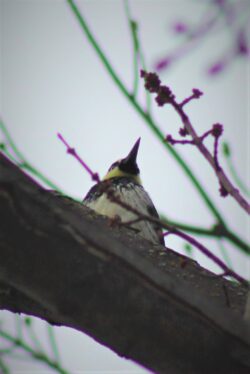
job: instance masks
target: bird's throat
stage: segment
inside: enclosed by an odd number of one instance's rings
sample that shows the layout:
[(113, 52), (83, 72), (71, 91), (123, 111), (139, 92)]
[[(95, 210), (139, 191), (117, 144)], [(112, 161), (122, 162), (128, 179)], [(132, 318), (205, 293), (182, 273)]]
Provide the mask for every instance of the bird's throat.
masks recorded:
[(114, 167), (116, 168), (110, 170), (104, 177), (103, 180), (108, 180), (112, 178), (121, 177), (131, 178), (130, 179), (135, 181), (136, 183), (141, 185), (142, 183), (139, 175), (135, 175), (128, 173), (125, 172), (121, 170), (117, 167)]

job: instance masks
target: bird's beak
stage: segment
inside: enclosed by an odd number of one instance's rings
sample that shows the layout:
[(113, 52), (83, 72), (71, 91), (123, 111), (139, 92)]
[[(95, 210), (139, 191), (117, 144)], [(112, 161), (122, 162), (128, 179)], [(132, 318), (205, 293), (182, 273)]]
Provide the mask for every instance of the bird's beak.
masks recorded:
[(139, 147), (141, 138), (139, 138), (136, 142), (126, 158), (125, 157), (122, 161), (123, 165), (125, 164), (130, 165), (136, 165), (136, 161)]

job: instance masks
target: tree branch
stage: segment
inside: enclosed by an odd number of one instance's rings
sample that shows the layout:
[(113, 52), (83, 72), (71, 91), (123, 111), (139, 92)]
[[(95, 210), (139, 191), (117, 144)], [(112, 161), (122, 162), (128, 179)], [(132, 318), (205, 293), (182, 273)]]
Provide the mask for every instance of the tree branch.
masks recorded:
[(159, 246), (155, 246), (139, 237), (132, 231), (124, 227), (110, 227), (109, 220), (96, 214), (80, 204), (66, 197), (56, 195), (43, 189), (14, 165), (0, 153), (0, 213), (1, 217), (0, 234), (0, 307), (15, 312), (22, 312), (40, 317), (52, 323), (71, 327), (86, 333), (124, 357), (130, 358), (157, 373), (237, 373), (248, 373), (250, 366), (249, 352), (250, 346), (250, 324), (242, 318), (246, 300), (246, 291), (242, 286), (219, 277), (202, 268), (195, 262), (170, 250)]

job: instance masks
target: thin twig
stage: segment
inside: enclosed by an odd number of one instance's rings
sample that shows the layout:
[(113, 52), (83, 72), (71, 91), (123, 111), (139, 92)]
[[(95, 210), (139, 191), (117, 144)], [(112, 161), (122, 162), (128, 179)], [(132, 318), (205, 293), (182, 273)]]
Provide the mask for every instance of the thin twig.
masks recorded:
[(3, 133), (7, 140), (11, 148), (18, 159), (17, 164), (21, 164), (34, 175), (40, 179), (40, 180), (51, 188), (58, 191), (62, 190), (54, 183), (49, 179), (42, 173), (30, 163), (28, 162), (22, 153), (18, 148), (13, 140), (2, 119), (1, 117), (0, 119), (0, 129)]
[(104, 52), (95, 38), (88, 25), (75, 2), (72, 0), (66, 0), (80, 25), (82, 29), (88, 40), (94, 49), (97, 55), (113, 81), (122, 93), (129, 101), (155, 135), (170, 153), (174, 158), (194, 185), (200, 195), (209, 209), (219, 222), (225, 226), (226, 226), (225, 221), (222, 215), (217, 208), (205, 190), (204, 186), (202, 186), (198, 179), (190, 168), (187, 164), (177, 152), (168, 144), (164, 141), (165, 137), (160, 128), (152, 118), (141, 106), (134, 98), (127, 89), (115, 70), (111, 63), (108, 59)]
[(218, 245), (222, 256), (224, 261), (228, 266), (229, 267), (232, 269), (233, 269), (233, 267), (230, 257), (226, 248), (224, 247), (223, 242), (222, 240), (217, 240)]
[(231, 152), (231, 150), (228, 143), (224, 142), (222, 145), (222, 148), (223, 154), (227, 163), (229, 170), (234, 181), (243, 192), (246, 196), (250, 198), (250, 190), (244, 184), (238, 174), (236, 169), (233, 164)]
[(55, 360), (59, 363), (61, 361), (58, 348), (57, 345), (55, 337), (54, 330), (52, 326), (48, 324), (47, 329), (48, 334), (49, 338), (49, 340), (51, 347)]
[(1, 373), (4, 374), (11, 374), (10, 370), (7, 365), (2, 358), (1, 356), (0, 359), (0, 365)]
[[(227, 226), (220, 225), (220, 230), (208, 229), (200, 227), (189, 225), (184, 224), (176, 221), (167, 220), (172, 223), (172, 225), (185, 231), (194, 233), (195, 234), (205, 236), (223, 237), (225, 238), (235, 245), (241, 250), (245, 253), (250, 253), (249, 246), (241, 239), (235, 234), (226, 227)], [(7, 146), (5, 143), (1, 143), (1, 148), (4, 153), (15, 163), (21, 168), (25, 168), (27, 164), (25, 160), (26, 164), (18, 161), (8, 152)], [(58, 190), (58, 187), (54, 186), (54, 185), (50, 180), (48, 185), (54, 189)], [(32, 173), (36, 169), (32, 170), (31, 168), (27, 169)], [(37, 175), (39, 173), (35, 171)], [(76, 201), (81, 201), (80, 199)], [(44, 178), (43, 179), (45, 182)]]
[(19, 315), (15, 315), (15, 319), (16, 331), (16, 335), (18, 339), (22, 339), (23, 335), (22, 322), (22, 317)]
[(187, 130), (196, 144), (197, 147), (202, 154), (212, 167), (214, 170), (217, 177), (221, 184), (225, 189), (237, 202), (249, 215), (250, 213), (250, 206), (243, 196), (241, 194), (239, 190), (235, 188), (227, 176), (222, 168), (218, 168), (218, 160), (217, 164), (213, 156), (207, 148), (203, 143), (199, 141), (199, 137), (193, 127), (189, 118), (175, 100), (174, 98), (171, 102), (172, 105), (178, 114), (179, 114), (184, 126)]
[[(124, 0), (125, 12), (128, 22), (132, 39), (133, 43), (133, 55), (134, 77), (134, 82), (133, 97), (136, 98), (138, 90), (139, 78), (140, 71), (139, 67), (139, 63), (141, 63), (142, 68), (146, 71), (146, 67), (145, 58), (142, 50), (142, 46), (139, 37), (138, 27), (139, 27), (137, 22), (132, 18), (130, 8), (129, 0)], [(146, 103), (147, 113), (150, 114), (151, 110), (151, 95), (146, 90), (145, 95), (146, 93)]]
[[(140, 220), (144, 220), (152, 222), (178, 236), (185, 240), (198, 249), (220, 267), (226, 274), (231, 276), (244, 285), (248, 287), (248, 282), (242, 277), (226, 266), (221, 260), (195, 239), (189, 235), (181, 231), (165, 222), (162, 222), (161, 220), (148, 215), (144, 214), (128, 204), (122, 201), (115, 193), (112, 189), (111, 183), (107, 183), (103, 187), (103, 193), (105, 193), (111, 202), (115, 203), (133, 213), (137, 216), (135, 219), (139, 218)], [(93, 179), (93, 175), (99, 175), (92, 172), (92, 171), (73, 149), (69, 145), (63, 137), (59, 133), (59, 137), (67, 147), (67, 152), (73, 156), (87, 171)]]
[(250, 248), (248, 244), (237, 236), (230, 230), (226, 228), (223, 226), (216, 224), (210, 228), (196, 227), (198, 226), (189, 225), (176, 221), (169, 219), (164, 216), (161, 216), (161, 220), (164, 222), (168, 223), (172, 226), (177, 228), (183, 231), (191, 233), (197, 235), (201, 236), (205, 236), (217, 238), (224, 238), (231, 242), (233, 244), (237, 245), (240, 250), (245, 254), (249, 255), (250, 253)]
[[(162, 85), (158, 76), (154, 73), (148, 73), (142, 70), (141, 75), (145, 82), (145, 87), (149, 92), (157, 94), (155, 100), (159, 106), (162, 106), (168, 104), (172, 106), (178, 114), (186, 131), (187, 134), (191, 136), (193, 142), (197, 148), (209, 163), (213, 169), (218, 179), (221, 188), (220, 189), (221, 195), (225, 197), (229, 193), (241, 207), (250, 215), (250, 205), (237, 189), (234, 186), (227, 176), (224, 170), (219, 166), (218, 155), (218, 140), (222, 133), (224, 127), (220, 124), (214, 124), (211, 130), (211, 134), (214, 138), (214, 154), (212, 155), (196, 132), (188, 116), (184, 111), (182, 103), (177, 102), (174, 95), (169, 87)], [(168, 135), (167, 140), (174, 145), (174, 141), (170, 135)], [(198, 93), (195, 98), (199, 98)], [(207, 136), (208, 132), (203, 135)]]
[(92, 179), (93, 180), (97, 182), (97, 183), (100, 182), (100, 179), (98, 174), (93, 172), (88, 166), (82, 159), (78, 154), (74, 148), (70, 147), (70, 146), (60, 133), (57, 134), (58, 137), (63, 143), (66, 147), (67, 149), (67, 153), (68, 153), (78, 160), (78, 161), (85, 169), (90, 175)]
[(138, 92), (139, 76), (139, 65), (138, 61), (139, 45), (137, 34), (137, 25), (136, 21), (133, 20), (131, 16), (129, 4), (128, 0), (124, 0), (125, 13), (127, 17), (128, 22), (133, 43), (133, 61), (134, 73), (133, 82), (134, 80), (133, 89), (133, 96), (136, 97)]
[[(250, 254), (250, 250), (249, 246), (236, 236), (223, 225), (219, 224), (213, 226), (213, 228), (209, 230), (196, 228), (192, 226), (185, 225), (174, 222), (168, 221), (165, 217), (164, 220), (160, 222), (166, 223), (169, 227), (173, 227), (192, 232), (198, 234), (202, 234), (211, 236), (224, 237), (231, 241), (235, 243), (242, 249), (244, 253)], [(67, 148), (67, 153), (71, 154), (85, 169), (93, 180), (93, 175), (97, 175), (99, 179), (98, 174), (93, 172), (80, 157), (76, 152), (77, 151), (72, 152), (72, 147), (70, 147), (66, 140), (60, 135), (60, 139), (64, 144)]]
[(63, 368), (61, 367), (59, 363), (52, 360), (46, 355), (42, 353), (38, 352), (32, 348), (22, 340), (15, 338), (6, 332), (2, 330), (0, 330), (0, 336), (10, 342), (13, 343), (17, 346), (22, 349), (29, 354), (34, 358), (37, 360), (42, 362), (59, 373), (62, 374), (69, 374), (69, 372)]
[[(212, 9), (206, 9), (204, 15), (200, 20), (198, 24), (193, 27), (183, 22), (179, 22), (174, 25), (174, 29), (176, 33), (181, 33), (184, 37), (182, 43), (175, 47), (166, 55), (155, 63), (155, 69), (159, 72), (167, 68), (190, 52), (202, 42), (204, 42), (205, 38), (215, 32), (223, 32), (225, 29), (225, 24), (230, 32), (232, 41), (231, 45), (225, 50), (224, 54), (207, 69), (207, 73), (214, 76), (221, 72), (239, 56), (249, 57), (249, 43), (247, 39), (248, 31), (248, 23), (249, 11), (248, 3), (238, 4), (238, 2), (222, 1), (218, 1), (214, 0), (209, 2), (211, 4), (207, 5)], [(214, 5), (218, 8), (217, 14), (214, 14)], [(226, 22), (221, 22), (221, 17), (222, 15)]]
[(33, 321), (31, 317), (25, 317), (24, 322), (26, 326), (26, 329), (30, 338), (37, 350), (40, 354), (45, 354), (45, 353), (44, 349), (33, 328)]
[(205, 247), (205, 246), (189, 235), (166, 223), (165, 223), (158, 219), (151, 216), (146, 215), (142, 213), (128, 204), (122, 201), (116, 196), (114, 192), (110, 190), (106, 191), (108, 198), (113, 202), (132, 212), (139, 217), (156, 224), (160, 227), (164, 228), (169, 231), (173, 234), (183, 239), (195, 247), (220, 267), (226, 275), (231, 276), (246, 287), (250, 287), (248, 283), (245, 279), (235, 272), (226, 266), (223, 261), (222, 261)]

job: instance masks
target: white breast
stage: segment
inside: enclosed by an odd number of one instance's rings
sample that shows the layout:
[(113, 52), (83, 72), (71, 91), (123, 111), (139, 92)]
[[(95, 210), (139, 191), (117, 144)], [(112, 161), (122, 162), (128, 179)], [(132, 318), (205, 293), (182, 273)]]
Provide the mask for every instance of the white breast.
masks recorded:
[[(149, 196), (145, 190), (139, 185), (133, 184), (134, 185), (124, 187), (120, 187), (116, 186), (115, 192), (121, 201), (131, 206), (143, 214), (149, 215), (148, 207), (154, 206)], [(84, 204), (98, 213), (112, 218), (119, 216), (122, 222), (126, 223), (138, 217), (135, 214), (128, 210), (113, 202), (112, 203), (105, 193), (104, 193), (95, 200), (87, 201), (83, 201)], [(131, 229), (132, 228), (145, 238), (150, 241), (159, 244), (159, 237), (154, 225), (150, 222), (144, 220), (130, 225)]]

